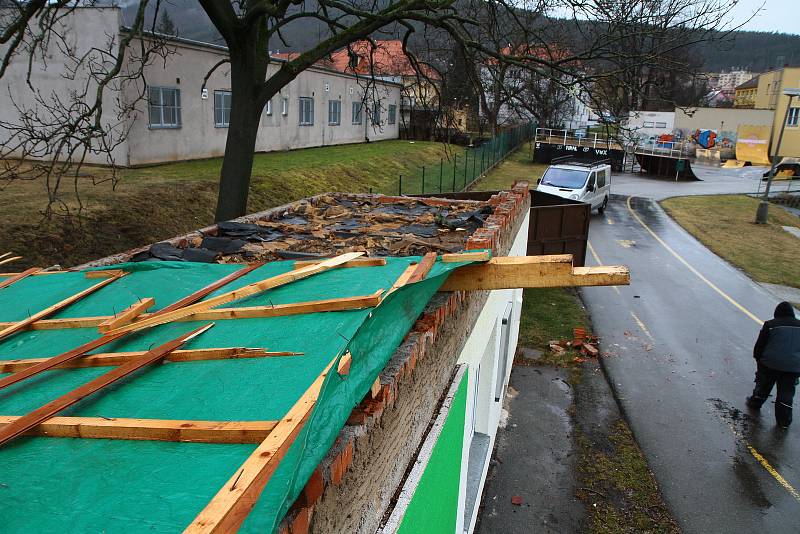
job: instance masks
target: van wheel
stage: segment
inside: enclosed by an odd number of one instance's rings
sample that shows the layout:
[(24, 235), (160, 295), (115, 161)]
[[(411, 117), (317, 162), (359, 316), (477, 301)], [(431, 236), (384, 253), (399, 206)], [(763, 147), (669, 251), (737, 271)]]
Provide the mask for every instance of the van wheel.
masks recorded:
[(606, 208), (608, 201), (608, 197), (605, 197), (603, 202), (599, 208), (598, 209), (598, 213), (602, 215), (604, 212)]

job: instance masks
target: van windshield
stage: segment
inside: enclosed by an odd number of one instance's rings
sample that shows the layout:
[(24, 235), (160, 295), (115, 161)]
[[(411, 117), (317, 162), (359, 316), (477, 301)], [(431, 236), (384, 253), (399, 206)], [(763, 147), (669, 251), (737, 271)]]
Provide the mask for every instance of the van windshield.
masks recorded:
[(588, 176), (588, 171), (572, 169), (566, 169), (554, 167), (549, 167), (542, 179), (542, 184), (548, 185), (561, 188), (574, 189), (582, 188), (586, 181)]

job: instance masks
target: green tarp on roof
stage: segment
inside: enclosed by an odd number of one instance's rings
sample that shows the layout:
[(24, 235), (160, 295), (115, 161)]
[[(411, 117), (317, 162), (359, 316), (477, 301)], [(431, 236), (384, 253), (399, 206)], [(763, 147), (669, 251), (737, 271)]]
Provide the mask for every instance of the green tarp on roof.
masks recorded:
[[(350, 349), (353, 359), (350, 375), (329, 374), (312, 415), (278, 468), (241, 531), (248, 532), (273, 531), (335, 439), (351, 411), (367, 391), (449, 271), (463, 263), (436, 263), (425, 281), (397, 290), (376, 308), (256, 319), (223, 320), (182, 348), (255, 347), (305, 353), (299, 356), (166, 363), (152, 366), (80, 402), (59, 415), (74, 416), (232, 421), (280, 419), (333, 359)], [(129, 531), (178, 532), (188, 525), (250, 454), (256, 446), (37, 437), (22, 437), (0, 448), (0, 514), (3, 532), (120, 532)], [(54, 317), (110, 316), (144, 297), (155, 297), (154, 312), (244, 266), (232, 265), (155, 262), (117, 266), (131, 273), (64, 310)], [(386, 266), (333, 269), (231, 304), (224, 307), (267, 305), (364, 295), (387, 289), (417, 257), (389, 258)], [(18, 321), (99, 281), (77, 273), (31, 276), (0, 291), (0, 322)], [(51, 370), (0, 391), (0, 415), (21, 415), (109, 370), (105, 367)], [(99, 336), (95, 328), (22, 331), (0, 341), (0, 360), (55, 356)], [(146, 350), (199, 326), (204, 322), (175, 322), (127, 336), (97, 352)], [(292, 269), (292, 262), (275, 262), (259, 268), (215, 293), (219, 294)]]

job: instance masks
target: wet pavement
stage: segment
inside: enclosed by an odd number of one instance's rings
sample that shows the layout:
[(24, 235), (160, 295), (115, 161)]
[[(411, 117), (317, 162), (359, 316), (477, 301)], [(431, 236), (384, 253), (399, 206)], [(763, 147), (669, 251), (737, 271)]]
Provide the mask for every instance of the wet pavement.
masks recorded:
[[(660, 200), (675, 196), (748, 193), (754, 193), (758, 191), (763, 173), (768, 169), (764, 167), (757, 167), (753, 166), (734, 169), (730, 169), (693, 163), (691, 167), (700, 180), (676, 182), (666, 178), (661, 178), (634, 173), (614, 173), (612, 178), (614, 193), (626, 196), (644, 197)], [(781, 184), (774, 184), (777, 189), (781, 188)]]
[[(761, 415), (748, 413), (743, 402), (751, 390), (754, 370), (752, 347), (763, 319), (770, 318), (777, 300), (759, 285), (709, 251), (676, 224), (651, 200), (615, 196), (604, 216), (594, 215), (590, 228), (591, 250), (586, 264), (627, 264), (632, 272), (630, 287), (585, 288), (581, 291), (605, 354), (603, 361), (612, 386), (659, 483), (668, 507), (686, 533), (727, 532), (799, 532), (800, 526), (800, 422), (786, 432), (775, 429), (772, 400), (763, 406)], [(623, 190), (618, 179), (614, 186), (617, 193)]]

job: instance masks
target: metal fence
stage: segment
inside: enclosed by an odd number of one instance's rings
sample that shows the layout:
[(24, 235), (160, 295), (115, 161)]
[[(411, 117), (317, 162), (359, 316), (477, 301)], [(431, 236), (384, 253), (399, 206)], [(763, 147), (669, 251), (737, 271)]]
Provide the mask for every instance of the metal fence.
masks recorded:
[(390, 195), (409, 195), (464, 191), (498, 164), (522, 144), (532, 139), (535, 131), (535, 124), (530, 123), (505, 130), (495, 137), (485, 139), (476, 146), (464, 148), (451, 148), (449, 158), (440, 158), (438, 164), (424, 165), (411, 172), (400, 175), (395, 182), (376, 190), (370, 189), (370, 191)]

